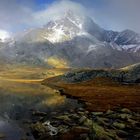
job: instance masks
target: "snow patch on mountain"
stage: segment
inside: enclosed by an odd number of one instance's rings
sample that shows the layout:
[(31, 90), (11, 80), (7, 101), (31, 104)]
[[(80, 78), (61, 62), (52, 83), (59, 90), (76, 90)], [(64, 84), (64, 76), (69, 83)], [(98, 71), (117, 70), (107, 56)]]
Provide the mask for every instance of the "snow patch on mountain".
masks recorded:
[(45, 34), (48, 36), (44, 36), (44, 39), (48, 39), (50, 42), (54, 43), (58, 42), (63, 39), (64, 36), (65, 38), (65, 34), (63, 30), (62, 25), (61, 28), (57, 29), (53, 29), (52, 34), (47, 34), (49, 35)]

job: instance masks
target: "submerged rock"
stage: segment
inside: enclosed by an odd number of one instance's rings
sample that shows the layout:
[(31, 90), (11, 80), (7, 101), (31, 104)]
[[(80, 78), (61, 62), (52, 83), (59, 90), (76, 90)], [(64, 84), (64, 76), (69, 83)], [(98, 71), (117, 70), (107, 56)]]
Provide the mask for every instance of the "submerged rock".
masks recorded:
[(5, 134), (1, 133), (0, 134), (0, 139), (2, 139), (6, 137)]

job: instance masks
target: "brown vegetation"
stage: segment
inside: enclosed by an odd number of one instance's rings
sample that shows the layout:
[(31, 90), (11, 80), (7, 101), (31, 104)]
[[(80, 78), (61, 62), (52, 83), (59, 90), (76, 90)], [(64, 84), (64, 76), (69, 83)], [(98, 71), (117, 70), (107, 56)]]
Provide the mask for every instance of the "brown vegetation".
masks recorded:
[(73, 97), (75, 97), (82, 101), (84, 101), (86, 104), (87, 109), (93, 111), (105, 111), (109, 109), (114, 109), (120, 107), (125, 107), (135, 111), (140, 111), (140, 85), (125, 85), (115, 82), (108, 78), (96, 78), (93, 80), (88, 81), (79, 83), (67, 83), (56, 77), (57, 78), (51, 78), (44, 81), (43, 83), (55, 86), (59, 88), (63, 94)]

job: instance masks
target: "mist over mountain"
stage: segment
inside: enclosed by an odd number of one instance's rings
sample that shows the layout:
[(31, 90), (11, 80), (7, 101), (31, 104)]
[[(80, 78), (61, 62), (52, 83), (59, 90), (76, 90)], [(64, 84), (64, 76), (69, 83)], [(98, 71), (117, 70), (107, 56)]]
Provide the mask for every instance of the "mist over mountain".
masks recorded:
[(103, 68), (119, 68), (128, 65), (136, 63), (140, 61), (140, 35), (128, 29), (121, 32), (113, 31), (104, 29), (98, 25), (93, 21), (91, 17), (80, 14), (75, 12), (71, 10), (67, 10), (66, 12), (57, 19), (53, 19), (48, 22), (42, 27), (28, 30), (17, 35), (13, 38), (8, 40), (4, 43), (0, 43), (0, 60), (9, 63), (32, 64), (35, 65), (46, 65), (51, 67), (55, 67), (55, 65), (51, 65), (50, 60), (54, 62), (54, 61), (60, 63), (64, 63), (64, 67), (80, 67)]

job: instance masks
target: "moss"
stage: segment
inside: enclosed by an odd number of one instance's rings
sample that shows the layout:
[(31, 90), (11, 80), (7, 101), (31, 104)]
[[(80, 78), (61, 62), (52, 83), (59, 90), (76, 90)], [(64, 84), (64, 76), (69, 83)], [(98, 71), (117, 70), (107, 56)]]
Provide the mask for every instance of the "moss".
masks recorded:
[(115, 123), (114, 121), (113, 126), (115, 126), (116, 128), (123, 129), (125, 128), (125, 124), (116, 122)]
[(66, 115), (61, 115), (63, 116), (54, 117), (59, 120), (70, 121), (70, 118)]
[(107, 140), (113, 140), (111, 139), (116, 138), (116, 135), (114, 133), (107, 131), (101, 126), (99, 125), (95, 122), (91, 120), (87, 119), (86, 120), (84, 123), (84, 125), (90, 127), (92, 131), (92, 137), (96, 139), (100, 139), (98, 140), (102, 139)]
[(46, 134), (46, 132), (50, 131), (46, 128), (48, 127), (46, 127), (42, 124), (39, 122), (35, 123), (37, 124), (32, 124), (31, 127), (32, 132), (34, 136), (34, 137), (39, 138), (41, 136)]

